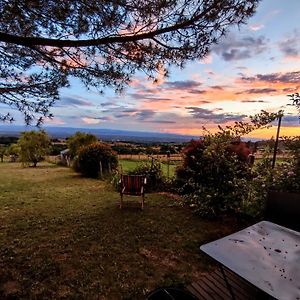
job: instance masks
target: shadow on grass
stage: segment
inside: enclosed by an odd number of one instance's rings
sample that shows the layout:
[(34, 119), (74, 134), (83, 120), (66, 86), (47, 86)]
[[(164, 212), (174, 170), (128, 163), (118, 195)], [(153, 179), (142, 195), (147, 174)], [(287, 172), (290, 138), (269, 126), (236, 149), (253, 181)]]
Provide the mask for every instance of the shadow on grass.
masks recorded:
[(64, 217), (44, 218), (35, 216), (14, 220), (14, 225), (7, 229), (7, 238), (5, 246), (1, 248), (0, 294), (1, 298), (14, 296), (22, 298), (55, 298), (68, 297), (91, 298), (101, 295), (108, 298), (134, 298), (139, 299), (155, 287), (164, 285), (177, 284), (184, 284), (200, 276), (202, 272), (207, 270), (208, 260), (198, 252), (199, 247), (205, 239), (218, 237), (226, 230), (225, 225), (200, 220), (181, 209), (157, 206), (152, 202), (144, 211), (133, 207), (120, 210), (114, 205), (109, 206), (86, 213), (80, 213)]
[[(206, 272), (211, 264), (199, 251), (199, 246), (208, 240), (212, 240), (237, 230), (235, 224), (228, 222), (205, 221), (191, 214), (190, 210), (180, 207), (166, 195), (147, 194), (144, 211), (134, 207), (118, 209), (119, 194), (113, 191), (110, 185), (98, 180), (84, 179), (66, 169), (47, 166), (49, 172), (28, 172), (16, 170), (12, 173), (8, 165), (1, 175), (5, 197), (1, 198), (0, 219), (0, 299), (57, 299), (61, 298), (82, 299), (122, 299), (143, 299), (147, 293), (157, 287), (174, 284), (183, 285), (200, 277), (202, 272)], [(135, 198), (134, 203), (139, 206), (139, 200)]]

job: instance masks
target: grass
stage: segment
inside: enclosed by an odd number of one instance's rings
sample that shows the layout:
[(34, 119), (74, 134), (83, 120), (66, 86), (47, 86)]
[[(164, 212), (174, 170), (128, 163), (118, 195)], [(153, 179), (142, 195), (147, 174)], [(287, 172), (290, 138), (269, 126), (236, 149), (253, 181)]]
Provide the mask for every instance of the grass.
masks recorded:
[[(142, 161), (130, 160), (121, 159), (123, 160), (119, 160), (120, 165), (121, 164), (123, 173), (124, 172), (128, 172), (131, 171), (137, 167), (139, 163), (143, 162)], [(169, 176), (170, 178), (175, 176), (175, 170), (177, 166), (177, 164), (173, 164), (175, 163), (169, 165)], [(166, 163), (161, 163), (161, 167), (164, 175), (167, 177), (168, 175), (168, 167)]]
[(236, 230), (236, 225), (231, 221), (216, 222), (202, 220), (191, 214), (190, 210), (180, 207), (174, 198), (164, 194), (147, 194), (145, 211), (136, 208), (127, 208), (120, 210), (117, 205), (119, 195), (112, 190), (109, 183), (97, 180), (82, 178), (69, 169), (45, 163), (35, 168), (23, 168), (17, 163), (0, 163), (0, 299), (7, 299), (143, 299), (150, 290), (160, 286), (175, 284), (184, 284), (198, 279), (202, 272), (207, 271), (211, 263), (205, 256), (199, 253), (199, 246), (205, 242), (218, 238)]

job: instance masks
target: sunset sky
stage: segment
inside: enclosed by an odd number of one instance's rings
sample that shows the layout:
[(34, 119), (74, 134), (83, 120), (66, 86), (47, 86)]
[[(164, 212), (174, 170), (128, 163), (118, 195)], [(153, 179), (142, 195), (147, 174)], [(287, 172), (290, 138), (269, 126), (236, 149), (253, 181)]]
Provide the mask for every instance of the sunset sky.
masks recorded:
[[(202, 125), (213, 131), (218, 123), (222, 126), (231, 124), (235, 121), (247, 121), (249, 115), (253, 115), (263, 109), (272, 112), (284, 109), (285, 113), (282, 124), (282, 135), (300, 135), (300, 126), (296, 108), (286, 105), (289, 101), (286, 95), (300, 90), (300, 0), (294, 0), (284, 1), (280, 0), (262, 0), (259, 5), (255, 16), (239, 29), (235, 28), (217, 45), (212, 48), (210, 54), (203, 60), (188, 63), (183, 70), (171, 68), (169, 78), (158, 77), (158, 84), (148, 80), (144, 74), (136, 74), (131, 83), (121, 95), (116, 95), (113, 90), (106, 89), (104, 94), (100, 95), (93, 91), (88, 92), (78, 80), (72, 80), (70, 88), (61, 90), (61, 99), (53, 110), (55, 117), (51, 122), (47, 120), (46, 125), (57, 126), (97, 128), (106, 128), (130, 130), (164, 132), (197, 135), (202, 135)], [(256, 132), (251, 136), (267, 138), (275, 136), (276, 126), (270, 129)]]

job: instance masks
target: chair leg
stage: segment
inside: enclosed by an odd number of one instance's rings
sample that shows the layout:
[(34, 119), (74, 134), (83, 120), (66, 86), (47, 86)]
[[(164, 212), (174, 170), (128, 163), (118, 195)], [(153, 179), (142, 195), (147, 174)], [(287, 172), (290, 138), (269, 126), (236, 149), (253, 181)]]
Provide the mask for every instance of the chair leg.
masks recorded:
[(119, 208), (122, 209), (123, 199), (123, 194), (120, 194), (120, 201)]
[(142, 199), (141, 208), (143, 211), (144, 207), (144, 195), (142, 195)]

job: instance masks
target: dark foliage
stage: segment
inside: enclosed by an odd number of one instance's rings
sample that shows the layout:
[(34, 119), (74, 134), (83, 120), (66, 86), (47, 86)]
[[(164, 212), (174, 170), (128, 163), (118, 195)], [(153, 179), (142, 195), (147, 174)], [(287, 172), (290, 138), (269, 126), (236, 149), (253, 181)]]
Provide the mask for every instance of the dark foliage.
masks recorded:
[(290, 151), (291, 157), (276, 168), (273, 175), (273, 181), (270, 188), (273, 190), (296, 193), (300, 193), (300, 136), (293, 137), (282, 137), (281, 139), (285, 147)]
[(49, 154), (50, 155), (60, 155), (60, 152), (66, 149), (67, 147), (67, 145), (65, 144), (57, 143), (53, 143), (50, 145)]
[(70, 136), (67, 141), (67, 146), (69, 150), (69, 153), (72, 159), (77, 156), (79, 152), (82, 147), (92, 144), (97, 142), (97, 138), (95, 135), (87, 133), (77, 131), (74, 135)]
[(237, 155), (238, 159), (245, 162), (248, 160), (248, 157), (251, 152), (249, 148), (246, 143), (238, 141), (232, 141), (226, 148), (226, 149), (230, 154), (234, 154)]
[(93, 144), (85, 146), (80, 150), (77, 158), (74, 163), (74, 169), (78, 172), (87, 177), (98, 178), (100, 171), (100, 162), (102, 166), (102, 171), (104, 174), (109, 172), (117, 167), (118, 163), (118, 159), (116, 154), (108, 145), (98, 142)]
[[(121, 146), (123, 145), (113, 145), (112, 148), (115, 151), (119, 154), (131, 154), (133, 155), (141, 153), (141, 149), (140, 147), (135, 147), (131, 145)], [(145, 149), (143, 148), (142, 148), (143, 151)]]
[[(300, 95), (297, 91), (297, 93), (295, 93), (287, 96), (289, 97), (291, 102), (292, 102), (291, 105), (293, 105), (298, 109), (299, 115), (300, 113)], [(300, 115), (299, 118), (300, 120)]]
[(184, 160), (183, 165), (177, 169), (177, 184), (179, 187), (179, 192), (184, 196), (185, 202), (195, 209), (198, 214), (207, 217), (219, 216), (225, 213), (239, 213), (243, 200), (246, 199), (248, 187), (247, 182), (251, 177), (251, 172), (248, 164), (244, 161), (244, 157), (241, 153), (241, 149), (246, 152), (246, 145), (243, 143), (232, 145), (230, 141), (220, 140), (218, 136), (207, 136), (201, 140), (191, 142), (184, 151)]
[(17, 142), (18, 141), (18, 137), (17, 137), (1, 136), (0, 139), (0, 144), (9, 145)]

